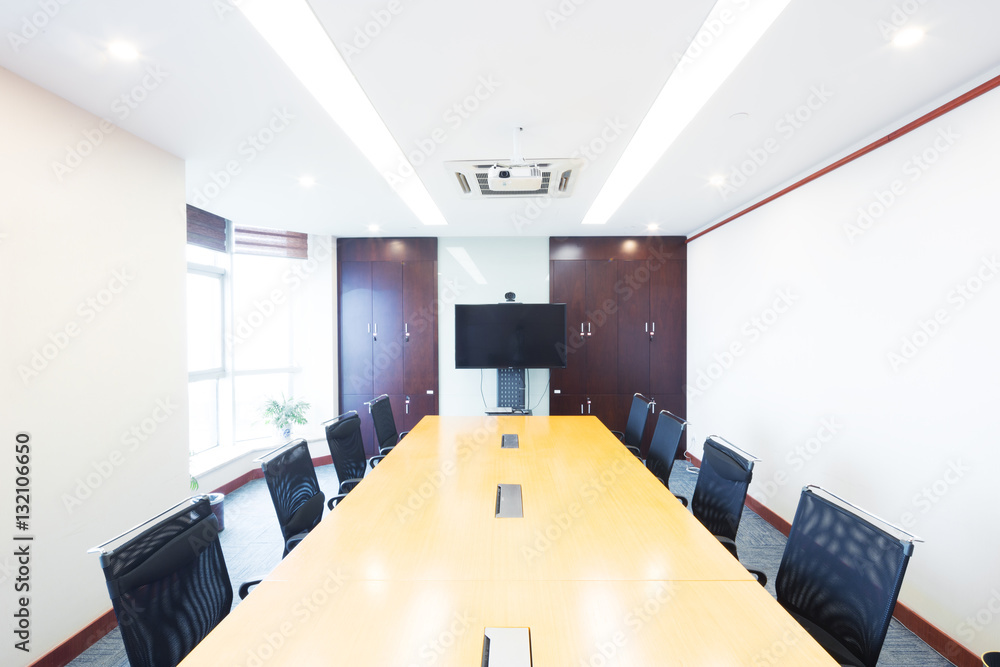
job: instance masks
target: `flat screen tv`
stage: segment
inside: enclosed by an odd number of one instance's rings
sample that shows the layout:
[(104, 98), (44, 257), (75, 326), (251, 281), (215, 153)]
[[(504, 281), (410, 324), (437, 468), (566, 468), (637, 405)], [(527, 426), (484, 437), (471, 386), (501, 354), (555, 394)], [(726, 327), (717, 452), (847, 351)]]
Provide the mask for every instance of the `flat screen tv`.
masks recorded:
[(566, 304), (539, 304), (499, 303), (495, 304), (455, 304), (455, 363), (457, 369), (496, 368), (566, 368)]

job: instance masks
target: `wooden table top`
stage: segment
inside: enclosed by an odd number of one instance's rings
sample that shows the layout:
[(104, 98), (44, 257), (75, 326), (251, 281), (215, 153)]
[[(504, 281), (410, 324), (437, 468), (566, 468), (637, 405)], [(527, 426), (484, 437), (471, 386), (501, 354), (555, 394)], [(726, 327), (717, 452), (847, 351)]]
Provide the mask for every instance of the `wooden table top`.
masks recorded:
[[(247, 664), (254, 650), (269, 654), (266, 665), (481, 665), (484, 626), (530, 627), (534, 665), (732, 665), (743, 664), (834, 665), (833, 661), (694, 518), (595, 417), (434, 417), (426, 417), (182, 664), (187, 665)], [(498, 483), (522, 484), (524, 518), (494, 518)], [(500, 435), (517, 433), (519, 449), (500, 449)], [(335, 648), (336, 659), (321, 656)]]

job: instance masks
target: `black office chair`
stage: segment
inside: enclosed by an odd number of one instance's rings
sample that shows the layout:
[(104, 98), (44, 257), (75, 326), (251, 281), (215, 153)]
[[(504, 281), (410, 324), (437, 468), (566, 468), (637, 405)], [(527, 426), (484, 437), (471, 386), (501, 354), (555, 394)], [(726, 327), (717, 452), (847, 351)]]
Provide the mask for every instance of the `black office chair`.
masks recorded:
[(777, 599), (833, 658), (842, 664), (860, 667), (875, 667), (884, 641), (913, 545), (918, 538), (877, 518), (818, 487), (808, 486), (803, 489), (775, 581)]
[(367, 466), (373, 467), (386, 456), (382, 455), (376, 456), (366, 461), (361, 429), (361, 421), (357, 411), (350, 411), (323, 424), (328, 445), (339, 482), (338, 494), (329, 500), (328, 506), (331, 510), (363, 479)]
[[(681, 442), (685, 428), (688, 422), (666, 410), (661, 410), (658, 415), (647, 456), (644, 462), (647, 469), (655, 476), (669, 489), (669, 480), (676, 454)], [(687, 507), (687, 499), (678, 495), (680, 501)]]
[(643, 436), (647, 419), (650, 412), (651, 401), (638, 392), (633, 397), (626, 426), (624, 431), (612, 431), (636, 457), (640, 457), (640, 446)]
[[(749, 485), (752, 479), (753, 466), (757, 459), (717, 436), (711, 436), (704, 442), (704, 453), (695, 488), (691, 500), (691, 512), (730, 552), (738, 560), (736, 538)], [(763, 586), (767, 581), (766, 574), (760, 571), (749, 570)]]
[(383, 394), (368, 402), (373, 421), (378, 450), (380, 455), (386, 455), (409, 431), (399, 433), (396, 427), (388, 394)]
[[(90, 550), (98, 553), (129, 662), (132, 667), (174, 667), (231, 611), (233, 592), (221, 546), (217, 519), (211, 510), (208, 495), (190, 498), (123, 534)], [(240, 587), (240, 597), (245, 597), (250, 587), (258, 582), (249, 582)]]
[(283, 559), (322, 519), (324, 495), (320, 489), (306, 439), (300, 439), (290, 442), (258, 458), (276, 513), (284, 542)]

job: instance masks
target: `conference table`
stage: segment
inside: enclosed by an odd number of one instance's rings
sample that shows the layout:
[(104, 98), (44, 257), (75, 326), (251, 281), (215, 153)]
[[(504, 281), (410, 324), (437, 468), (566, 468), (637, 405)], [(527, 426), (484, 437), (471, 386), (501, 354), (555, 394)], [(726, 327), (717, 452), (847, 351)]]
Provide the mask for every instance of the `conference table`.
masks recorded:
[[(355, 665), (391, 666), (436, 665), (479, 667), (483, 662), (485, 628), (527, 628), (532, 665), (565, 667), (638, 666), (835, 665), (834, 661), (642, 464), (594, 416), (509, 416), (453, 417), (430, 416), (425, 418), (182, 662), (183, 667)], [(497, 517), (500, 484), (520, 484), (523, 517)], [(518, 448), (501, 448), (502, 434), (517, 434)]]

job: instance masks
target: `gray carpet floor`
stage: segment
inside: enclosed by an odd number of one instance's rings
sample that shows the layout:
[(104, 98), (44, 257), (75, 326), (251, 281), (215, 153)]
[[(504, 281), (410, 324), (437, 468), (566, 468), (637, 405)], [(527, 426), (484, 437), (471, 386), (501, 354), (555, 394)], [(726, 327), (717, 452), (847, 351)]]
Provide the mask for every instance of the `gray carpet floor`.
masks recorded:
[[(282, 551), (280, 534), (268, 491), (263, 480), (255, 480), (226, 496), (225, 529), (220, 535), (234, 589), (242, 582), (262, 578), (280, 561)], [(742, 518), (737, 542), (741, 560), (747, 567), (765, 572), (769, 579), (766, 589), (774, 596), (773, 584), (784, 547), (785, 536), (747, 508)], [(894, 619), (891, 624), (878, 663), (879, 667), (945, 667), (953, 665)], [(129, 667), (120, 634), (117, 627), (69, 664), (74, 667)], [(674, 466), (670, 482), (671, 490), (690, 499), (697, 477), (696, 473), (690, 471), (682, 460)], [(316, 468), (320, 484), (329, 498), (339, 484), (332, 464)]]

